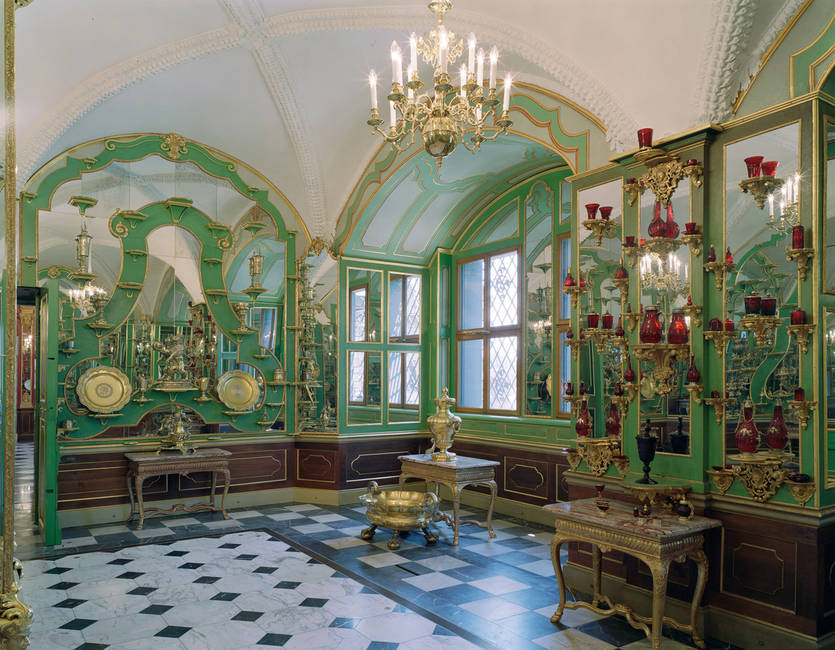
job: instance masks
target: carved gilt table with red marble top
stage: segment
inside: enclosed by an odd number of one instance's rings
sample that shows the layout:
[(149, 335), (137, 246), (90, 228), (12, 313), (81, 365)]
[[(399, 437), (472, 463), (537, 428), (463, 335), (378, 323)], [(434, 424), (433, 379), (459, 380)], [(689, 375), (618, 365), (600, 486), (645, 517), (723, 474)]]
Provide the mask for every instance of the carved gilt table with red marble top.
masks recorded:
[[(127, 521), (138, 515), (137, 531), (142, 529), (146, 515), (159, 514), (170, 514), (176, 511), (194, 512), (205, 510), (221, 512), (224, 519), (228, 519), (225, 509), (225, 501), (229, 488), (231, 479), (229, 467), (230, 451), (214, 448), (196, 450), (191, 454), (143, 452), (125, 454), (129, 464), (127, 483), (131, 505), (131, 511)], [(145, 507), (143, 497), (143, 485), (146, 478), (171, 474), (186, 475), (197, 472), (211, 472), (212, 476), (209, 502), (191, 505), (177, 504), (167, 509), (156, 507)], [(215, 494), (218, 474), (223, 474), (225, 481), (220, 507), (215, 506)], [(136, 502), (133, 496), (136, 491)]]
[[(706, 585), (709, 566), (704, 549), (704, 531), (723, 525), (718, 520), (695, 516), (689, 519), (682, 519), (668, 511), (654, 513), (649, 518), (633, 516), (633, 506), (615, 501), (609, 502), (609, 510), (604, 513), (595, 506), (595, 499), (590, 498), (543, 506), (555, 515), (556, 532), (551, 543), (551, 554), (558, 583), (560, 600), (556, 611), (551, 618), (552, 623), (558, 623), (565, 609), (576, 609), (582, 607), (603, 615), (622, 614), (633, 627), (643, 630), (650, 638), (653, 650), (661, 648), (662, 624), (667, 623), (679, 630), (691, 634), (696, 645), (704, 649), (705, 644), (696, 627), (696, 613)], [(649, 567), (653, 578), (652, 617), (640, 616), (626, 605), (613, 603), (608, 597), (601, 594), (602, 553), (616, 550), (636, 557)], [(567, 541), (584, 542), (592, 545), (593, 602), (566, 602), (566, 592), (560, 557), (560, 546)], [(684, 562), (688, 556), (694, 560), (699, 571), (692, 602), (689, 625), (664, 616), (668, 572), (671, 562)], [(609, 608), (599, 607), (604, 602)]]

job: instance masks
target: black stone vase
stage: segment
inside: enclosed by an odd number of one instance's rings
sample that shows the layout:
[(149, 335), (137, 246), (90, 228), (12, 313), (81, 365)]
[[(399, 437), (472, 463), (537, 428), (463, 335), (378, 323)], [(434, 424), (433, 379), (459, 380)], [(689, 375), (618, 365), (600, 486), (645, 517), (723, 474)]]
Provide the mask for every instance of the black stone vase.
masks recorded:
[(654, 460), (657, 444), (657, 436), (650, 434), (650, 423), (647, 419), (644, 432), (635, 436), (638, 449), (638, 457), (643, 463), (643, 477), (637, 480), (636, 483), (643, 484), (655, 484), (658, 482), (650, 478), (650, 463)]

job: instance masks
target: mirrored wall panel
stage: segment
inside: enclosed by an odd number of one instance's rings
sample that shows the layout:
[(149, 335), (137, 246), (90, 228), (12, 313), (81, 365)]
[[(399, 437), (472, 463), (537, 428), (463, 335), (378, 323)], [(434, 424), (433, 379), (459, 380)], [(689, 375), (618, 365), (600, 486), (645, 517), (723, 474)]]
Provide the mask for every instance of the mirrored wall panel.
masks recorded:
[(381, 338), (382, 308), (382, 272), (365, 269), (350, 268), (348, 272), (348, 315), (349, 321), (348, 340), (352, 342), (380, 342)]
[(354, 351), (347, 351), (348, 385), (348, 396), (347, 423), (350, 425), (381, 424), (381, 392), (382, 370), (382, 354), (378, 352)]

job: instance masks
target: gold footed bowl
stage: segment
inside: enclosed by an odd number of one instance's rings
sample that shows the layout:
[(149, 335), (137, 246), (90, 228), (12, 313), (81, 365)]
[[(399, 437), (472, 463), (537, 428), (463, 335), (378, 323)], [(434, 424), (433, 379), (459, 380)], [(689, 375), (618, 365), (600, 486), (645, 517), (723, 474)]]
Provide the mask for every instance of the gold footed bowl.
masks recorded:
[(393, 535), (386, 545), (390, 550), (400, 549), (400, 533), (410, 531), (419, 528), (424, 535), (428, 544), (434, 544), (439, 538), (429, 530), (429, 525), (433, 521), (439, 505), (437, 496), (431, 492), (421, 492), (400, 490), (382, 491), (376, 482), (372, 480), (367, 489), (367, 493), (360, 496), (360, 501), (366, 505), (366, 517), (372, 525), (360, 532), (363, 540), (372, 540), (378, 526), (393, 530)]

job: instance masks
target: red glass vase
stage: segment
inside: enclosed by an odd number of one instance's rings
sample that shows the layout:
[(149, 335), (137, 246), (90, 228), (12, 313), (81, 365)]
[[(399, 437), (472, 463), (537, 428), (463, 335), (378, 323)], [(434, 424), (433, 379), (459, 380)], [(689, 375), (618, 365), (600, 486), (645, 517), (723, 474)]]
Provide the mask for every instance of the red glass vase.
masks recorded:
[(610, 403), (609, 410), (606, 417), (605, 423), (606, 435), (610, 437), (620, 437), (620, 416), (617, 407), (614, 403)]
[(795, 309), (790, 314), (790, 323), (793, 325), (805, 324), (807, 319), (806, 312), (800, 309)]
[(599, 315), (593, 312), (588, 314), (587, 315), (587, 327), (590, 329), (594, 329), (598, 328), (599, 322)]
[(621, 262), (616, 268), (614, 272), (614, 278), (619, 279), (623, 279), (628, 278), (628, 272), (624, 265)]
[(717, 258), (716, 252), (714, 247), (715, 246), (711, 245), (707, 256), (706, 259), (707, 262), (715, 262)]
[(613, 328), (614, 322), (614, 318), (611, 314), (607, 312), (601, 316), (602, 329), (609, 330)]
[(777, 304), (776, 298), (771, 297), (767, 298), (763, 298), (761, 302), (761, 311), (762, 315), (770, 316), (774, 316), (776, 314)]
[(763, 176), (775, 176), (778, 165), (778, 161), (765, 161), (761, 163), (761, 172)]
[(686, 376), (687, 382), (691, 384), (695, 384), (699, 382), (701, 378), (700, 373), (696, 367), (695, 362), (695, 358), (692, 354), (690, 360), (690, 365)]
[(772, 419), (766, 431), (765, 438), (766, 446), (770, 449), (776, 451), (781, 451), (785, 448), (788, 441), (788, 432), (783, 415), (783, 407), (781, 402), (777, 401), (774, 406)]
[(642, 128), (637, 131), (638, 143), (640, 148), (647, 148), (652, 146), (652, 142), (653, 128)]
[(596, 218), (597, 211), (600, 205), (596, 203), (584, 204), (587, 211), (588, 219), (592, 220)]
[(611, 213), (613, 209), (613, 206), (600, 206), (599, 211), (600, 211), (600, 215), (603, 220), (609, 220)]
[(667, 342), (671, 344), (687, 344), (689, 337), (689, 331), (687, 327), (683, 312), (680, 310), (674, 310), (671, 316), (667, 334)]
[(648, 306), (644, 311), (644, 317), (639, 334), (640, 341), (643, 343), (659, 343), (663, 337), (662, 314), (660, 314), (657, 308), (653, 306)]
[(665, 234), (666, 238), (673, 239), (677, 238), (680, 232), (680, 228), (675, 221), (674, 217), (673, 208), (672, 204), (667, 206), (667, 216), (666, 229)]
[(798, 225), (793, 227), (792, 232), (792, 249), (800, 249), (804, 248), (805, 237), (805, 233), (803, 225)]
[(563, 283), (565, 287), (571, 287), (575, 286), (576, 283), (570, 271), (568, 271), (565, 277), (564, 283)]
[(661, 216), (661, 205), (660, 201), (656, 201), (654, 209), (654, 216), (652, 221), (648, 227), (648, 234), (650, 238), (666, 237), (667, 227)]
[(626, 368), (623, 373), (623, 378), (626, 383), (633, 383), (636, 377), (635, 373), (631, 365), (631, 356), (627, 356), (627, 363)]
[(764, 156), (753, 156), (743, 159), (746, 165), (748, 177), (756, 177), (760, 175), (761, 170), (761, 166)]
[(744, 303), (745, 313), (749, 315), (755, 315), (760, 313), (762, 301), (760, 295), (749, 295), (744, 298)]
[(758, 449), (760, 438), (760, 433), (753, 419), (753, 404), (749, 398), (744, 404), (743, 409), (743, 419), (739, 424), (735, 433), (735, 441), (739, 452), (748, 455), (752, 454)]
[(575, 425), (575, 431), (579, 437), (585, 437), (589, 435), (591, 426), (591, 420), (587, 400), (583, 399), (581, 403), (581, 407), (579, 411)]

